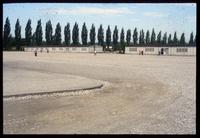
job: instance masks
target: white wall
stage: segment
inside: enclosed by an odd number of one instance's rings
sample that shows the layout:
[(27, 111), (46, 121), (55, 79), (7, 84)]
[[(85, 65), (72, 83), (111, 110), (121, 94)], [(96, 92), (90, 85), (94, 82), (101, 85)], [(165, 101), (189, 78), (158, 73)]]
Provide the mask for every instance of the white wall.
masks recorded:
[[(143, 51), (143, 54), (146, 55), (158, 55), (159, 51), (161, 51), (161, 48), (165, 49), (164, 50), (164, 54), (165, 53), (164, 55), (181, 55), (194, 56), (196, 55), (196, 47), (127, 47), (126, 46), (125, 53), (130, 54), (138, 54), (139, 56), (139, 51)], [(153, 51), (150, 50), (154, 49), (153, 50)]]
[[(94, 47), (92, 46), (90, 47), (26, 47), (23, 49), (27, 52), (34, 52), (36, 49), (39, 53), (42, 49), (42, 52), (47, 52), (47, 48), (49, 51), (50, 52), (55, 52), (68, 53), (66, 52), (75, 53), (85, 53), (94, 52)], [(101, 46), (96, 46), (95, 48), (96, 52), (103, 52), (103, 47)]]
[[(180, 55), (195, 56), (196, 54), (196, 47), (126, 47), (125, 49), (125, 53), (128, 54), (138, 54), (140, 53), (138, 52), (143, 50), (143, 54), (146, 55), (158, 55), (159, 51), (161, 51), (161, 48), (163, 48), (165, 52), (165, 55)], [(46, 49), (48, 48), (49, 52), (57, 52), (68, 53), (66, 52), (75, 53), (87, 53), (94, 52), (94, 47), (92, 46), (90, 47), (25, 47), (25, 51), (29, 52), (33, 52), (37, 49), (39, 52), (42, 48), (44, 53), (45, 51), (46, 53)], [(103, 52), (103, 50), (102, 46), (96, 46), (95, 49), (98, 52)], [(187, 49), (185, 52), (184, 49)], [(153, 51), (150, 50), (154, 49), (153, 50)]]

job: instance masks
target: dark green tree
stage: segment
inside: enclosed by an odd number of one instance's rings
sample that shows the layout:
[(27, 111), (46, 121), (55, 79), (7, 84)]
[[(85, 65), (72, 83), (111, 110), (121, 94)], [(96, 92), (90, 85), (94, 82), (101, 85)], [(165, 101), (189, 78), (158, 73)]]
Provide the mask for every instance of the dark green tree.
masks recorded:
[(36, 45), (36, 33), (34, 32), (32, 36), (32, 45)]
[(194, 44), (194, 40), (193, 31), (190, 35), (189, 45), (192, 46)]
[(138, 37), (138, 35), (137, 28), (134, 29), (133, 37), (133, 41), (134, 45), (137, 45)]
[(122, 28), (120, 35), (120, 44), (123, 45), (124, 43), (124, 29)]
[(50, 19), (46, 24), (46, 28), (45, 33), (46, 43), (48, 44), (52, 44), (53, 36), (52, 37), (53, 30), (52, 25)]
[(173, 45), (177, 46), (178, 44), (178, 40), (176, 32), (175, 31), (173, 41)]
[(7, 51), (9, 46), (9, 41), (11, 34), (10, 36), (10, 31), (11, 31), (9, 18), (7, 16), (6, 21), (4, 26), (3, 39), (4, 40), (3, 43), (4, 41), (3, 46)]
[(125, 38), (124, 33), (124, 29), (122, 28), (120, 35), (120, 42), (121, 46), (120, 44), (120, 50), (124, 51), (123, 52), (124, 54), (125, 50), (125, 45), (124, 36)]
[(142, 30), (142, 43), (144, 46), (145, 42), (145, 37), (143, 29)]
[(85, 22), (84, 23), (82, 29), (81, 37), (82, 39), (82, 43), (85, 47), (87, 44), (88, 33), (87, 28)]
[(8, 50), (14, 47), (16, 48), (16, 44), (15, 37), (12, 37), (12, 34), (10, 34), (9, 38), (8, 47), (9, 45)]
[(103, 50), (105, 50), (104, 43), (104, 31), (102, 25), (100, 25), (100, 28), (98, 30), (98, 44), (102, 46), (103, 46)]
[(113, 49), (114, 51), (117, 50), (118, 38), (118, 30), (116, 25), (113, 33), (113, 44), (114, 48)]
[(164, 46), (165, 45), (167, 44), (167, 32), (165, 32), (163, 38), (163, 42), (162, 40)]
[(108, 26), (108, 28), (106, 32), (106, 44), (108, 47), (108, 49), (111, 44), (111, 33), (110, 26)]
[(71, 38), (70, 31), (70, 24), (68, 22), (66, 27), (65, 25), (64, 31), (65, 39), (65, 44), (68, 46), (70, 46), (70, 36)]
[(142, 41), (141, 43), (142, 39), (142, 34), (140, 29), (139, 41), (139, 45), (141, 45)]
[(131, 30), (129, 29), (128, 28), (126, 36), (126, 41), (128, 47), (130, 45), (131, 35)]
[(56, 45), (60, 45), (61, 43), (61, 27), (59, 22), (56, 26), (55, 33), (55, 43)]
[(55, 34), (53, 35), (52, 36), (52, 44), (55, 45), (56, 45), (56, 38)]
[(91, 45), (94, 45), (95, 43), (96, 35), (95, 31), (95, 27), (93, 23), (90, 31), (90, 41)]
[(26, 44), (27, 46), (31, 45), (32, 34), (31, 21), (30, 19), (29, 19), (26, 26), (25, 31), (25, 36)]
[(161, 44), (161, 31), (160, 31), (157, 36), (157, 45), (160, 46)]
[(168, 45), (170, 45), (171, 47), (172, 43), (172, 38), (171, 34), (169, 34), (168, 41)]
[(20, 47), (21, 43), (20, 45), (21, 39), (21, 27), (19, 21), (19, 20), (18, 18), (15, 26), (15, 35), (16, 49), (19, 50), (20, 50), (21, 45)]
[(139, 40), (139, 44), (142, 45), (144, 45), (144, 33), (143, 28), (140, 32)]
[(156, 43), (156, 35), (154, 29), (155, 28), (153, 28), (151, 36), (151, 45), (155, 45)]
[(79, 30), (78, 25), (76, 22), (75, 24), (72, 31), (72, 35), (73, 45), (79, 45)]
[(185, 45), (185, 36), (183, 32), (180, 39), (180, 45), (183, 46)]
[(43, 34), (42, 30), (41, 19), (39, 20), (38, 21), (35, 34), (36, 36), (36, 43), (37, 45), (41, 45), (42, 44)]
[(149, 45), (150, 43), (150, 33), (148, 29), (146, 33), (146, 37), (145, 41), (146, 45)]

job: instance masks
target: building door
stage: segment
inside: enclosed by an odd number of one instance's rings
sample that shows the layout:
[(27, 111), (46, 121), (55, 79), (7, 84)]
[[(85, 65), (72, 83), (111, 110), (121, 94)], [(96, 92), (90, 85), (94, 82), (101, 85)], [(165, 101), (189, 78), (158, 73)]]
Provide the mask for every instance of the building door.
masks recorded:
[(162, 47), (161, 49), (161, 55), (165, 54), (164, 53), (164, 49)]

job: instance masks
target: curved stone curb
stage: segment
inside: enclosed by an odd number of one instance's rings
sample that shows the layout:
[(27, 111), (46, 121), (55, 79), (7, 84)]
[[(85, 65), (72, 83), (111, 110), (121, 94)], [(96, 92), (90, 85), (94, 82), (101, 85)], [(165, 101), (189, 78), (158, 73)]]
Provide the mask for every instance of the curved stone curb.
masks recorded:
[(99, 85), (93, 87), (83, 88), (68, 90), (64, 90), (54, 91), (44, 92), (30, 93), (19, 94), (13, 95), (6, 95), (2, 97), (4, 98), (15, 98), (20, 97), (31, 96), (35, 96), (35, 95), (39, 96), (49, 94), (63, 93), (68, 92), (70, 92), (83, 91), (88, 90), (99, 89), (103, 87), (103, 84)]

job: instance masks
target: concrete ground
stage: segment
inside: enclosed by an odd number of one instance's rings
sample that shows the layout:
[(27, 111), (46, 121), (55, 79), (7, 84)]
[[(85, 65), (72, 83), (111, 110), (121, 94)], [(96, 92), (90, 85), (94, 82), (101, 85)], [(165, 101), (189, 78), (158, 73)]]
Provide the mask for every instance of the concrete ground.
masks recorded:
[(4, 64), (3, 69), (4, 74), (3, 79), (3, 95), (4, 97), (23, 96), (29, 95), (46, 94), (59, 92), (63, 92), (67, 91), (68, 92), (78, 90), (84, 90), (96, 88), (100, 88), (103, 84), (103, 83), (97, 80), (82, 77), (71, 75), (62, 74), (47, 72), (34, 71), (28, 70), (21, 68), (16, 67), (16, 65), (10, 64)]
[[(4, 98), (3, 103), (3, 131), (7, 134), (15, 133), (22, 134), (26, 133), (39, 134), (47, 134), (51, 133), (64, 134), (87, 134), (95, 133), (134, 134), (196, 134), (196, 57), (170, 56), (148, 56), (130, 55), (108, 54), (97, 54), (96, 56), (87, 53), (83, 54), (79, 53), (39, 53), (38, 57), (34, 57), (33, 53), (17, 52), (3, 52), (3, 65), (5, 70), (16, 69), (8, 74), (15, 74), (19, 70), (31, 71), (36, 73), (49, 73), (49, 77), (71, 75), (84, 78), (90, 80), (94, 80), (106, 82), (105, 86), (101, 89), (94, 90), (82, 95), (80, 91), (78, 95), (71, 96), (67, 95), (43, 96), (35, 98), (31, 97), (22, 99), (18, 98)], [(3, 83), (7, 83), (6, 72), (4, 69), (3, 74), (5, 78)], [(44, 81), (53, 83), (53, 81), (45, 78)], [(18, 72), (18, 78), (24, 75)], [(25, 83), (31, 85), (31, 80)], [(16, 88), (24, 86), (24, 85), (17, 86)], [(39, 79), (38, 74), (35, 78)]]

